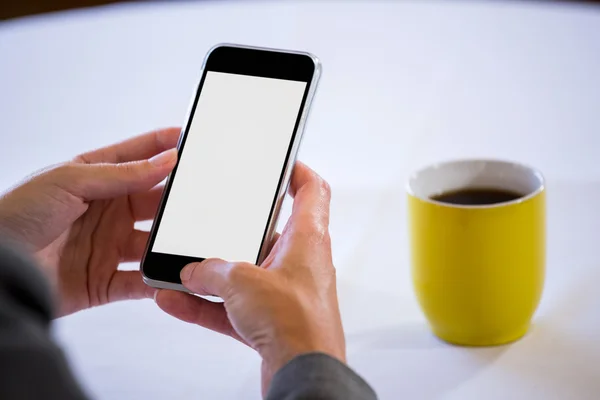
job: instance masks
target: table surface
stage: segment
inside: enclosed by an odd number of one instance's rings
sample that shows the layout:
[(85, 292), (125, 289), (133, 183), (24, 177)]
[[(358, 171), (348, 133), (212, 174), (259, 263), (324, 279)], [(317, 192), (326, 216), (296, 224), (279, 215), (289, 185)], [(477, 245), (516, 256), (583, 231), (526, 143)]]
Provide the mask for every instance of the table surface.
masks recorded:
[[(234, 1), (128, 5), (18, 20), (0, 25), (0, 119), (2, 126), (0, 187), (7, 187), (35, 169), (70, 158), (77, 153), (158, 127), (181, 124), (206, 50), (219, 41), (308, 50), (322, 58), (324, 73), (311, 115), (300, 157), (330, 181), (333, 191), (331, 228), (342, 312), (347, 335), (349, 363), (375, 387), (381, 399), (593, 399), (600, 395), (600, 260), (598, 235), (600, 194), (600, 9), (541, 2), (239, 2)], [(431, 336), (412, 292), (409, 274), (404, 183), (411, 170), (433, 162), (462, 157), (495, 157), (520, 161), (541, 168), (548, 181), (548, 256), (546, 289), (529, 335), (511, 346), (477, 349), (452, 347)], [(99, 399), (259, 399), (259, 357), (235, 341), (165, 316), (150, 300), (103, 306), (56, 321), (56, 337), (65, 347), (76, 373), (91, 394)], [(283, 214), (289, 214), (289, 200)]]

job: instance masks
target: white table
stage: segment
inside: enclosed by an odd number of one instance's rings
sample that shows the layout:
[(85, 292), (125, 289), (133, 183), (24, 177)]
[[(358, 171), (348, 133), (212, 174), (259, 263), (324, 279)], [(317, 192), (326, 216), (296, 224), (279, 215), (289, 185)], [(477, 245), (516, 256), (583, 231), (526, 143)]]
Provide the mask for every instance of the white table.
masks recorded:
[[(586, 6), (559, 6), (546, 3), (398, 2), (247, 2), (157, 4), (115, 7), (26, 19), (0, 25), (0, 55), (1, 187), (6, 187), (32, 170), (155, 127), (181, 124), (205, 53), (212, 44), (223, 41), (309, 50), (322, 58), (324, 73), (300, 157), (330, 181), (334, 194), (331, 226), (350, 364), (374, 386), (382, 399), (593, 399), (600, 395), (600, 216), (600, 11)], [(412, 169), (443, 159), (487, 156), (513, 159), (540, 167), (548, 178), (549, 257), (546, 290), (531, 333), (511, 346), (475, 350), (449, 346), (431, 337), (411, 291), (408, 261), (404, 181)], [(119, 303), (58, 320), (55, 329), (85, 387), (98, 399), (259, 399), (259, 358), (250, 350), (229, 339), (163, 315), (151, 301)]]

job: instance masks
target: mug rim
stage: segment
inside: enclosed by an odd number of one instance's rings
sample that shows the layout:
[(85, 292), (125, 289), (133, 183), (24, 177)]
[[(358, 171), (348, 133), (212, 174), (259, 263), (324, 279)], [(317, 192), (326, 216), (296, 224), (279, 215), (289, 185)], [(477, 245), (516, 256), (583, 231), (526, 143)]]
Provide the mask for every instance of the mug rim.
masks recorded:
[[(490, 209), (510, 206), (522, 203), (537, 196), (545, 190), (546, 185), (546, 181), (544, 176), (539, 169), (535, 168), (523, 163), (509, 160), (492, 158), (463, 158), (461, 159), (455, 159), (447, 160), (431, 164), (416, 170), (410, 174), (406, 184), (406, 191), (408, 195), (427, 203), (442, 207), (462, 209)], [(417, 195), (413, 189), (411, 183), (417, 179), (418, 175), (434, 169), (446, 168), (453, 165), (464, 164), (474, 164), (477, 163), (490, 163), (516, 167), (531, 174), (537, 178), (539, 183), (535, 189), (528, 192), (528, 193), (513, 200), (489, 204), (470, 205), (449, 203), (438, 201), (426, 196)]]

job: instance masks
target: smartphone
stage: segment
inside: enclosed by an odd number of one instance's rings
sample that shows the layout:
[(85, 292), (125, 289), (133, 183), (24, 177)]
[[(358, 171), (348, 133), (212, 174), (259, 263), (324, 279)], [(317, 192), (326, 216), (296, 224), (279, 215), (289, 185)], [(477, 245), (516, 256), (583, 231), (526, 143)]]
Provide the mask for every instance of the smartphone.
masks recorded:
[(140, 268), (145, 282), (152, 287), (186, 291), (180, 280), (180, 271), (188, 263), (215, 257), (231, 261), (245, 261), (259, 265), (266, 256), (274, 234), (281, 205), (287, 189), (311, 104), (320, 76), (320, 61), (310, 53), (226, 44), (222, 44), (211, 48), (204, 60), (201, 77), (179, 140), (177, 164), (167, 179), (163, 195)]

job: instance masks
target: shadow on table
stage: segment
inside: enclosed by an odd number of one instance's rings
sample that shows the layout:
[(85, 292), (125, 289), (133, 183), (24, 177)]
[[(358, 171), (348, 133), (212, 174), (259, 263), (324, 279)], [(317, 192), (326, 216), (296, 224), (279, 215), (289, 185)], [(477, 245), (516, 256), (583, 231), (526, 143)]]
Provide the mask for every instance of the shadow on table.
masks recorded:
[(375, 351), (380, 350), (408, 350), (431, 349), (442, 348), (449, 345), (434, 336), (427, 327), (425, 323), (421, 324), (415, 324), (384, 328), (351, 335), (348, 335), (348, 340), (354, 346), (363, 350)]
[(348, 335), (348, 358), (351, 365), (375, 387), (381, 399), (415, 398), (422, 399), (434, 399), (446, 396), (453, 399), (479, 398), (485, 392), (487, 399), (525, 398), (580, 399), (598, 399), (600, 394), (600, 293), (597, 289), (600, 279), (600, 267), (581, 268), (575, 264), (570, 266), (575, 275), (548, 298), (553, 302), (545, 306), (527, 335), (517, 342), (504, 346), (484, 348), (468, 348), (449, 345), (433, 336), (424, 322), (408, 322), (399, 325), (361, 331)]
[(580, 268), (585, 264), (572, 263), (568, 266), (565, 262), (564, 266), (574, 275), (563, 287), (562, 292), (554, 293), (553, 302), (546, 309), (544, 314), (538, 318), (535, 327), (525, 341), (517, 342), (507, 357), (503, 360), (503, 364), (510, 365), (512, 373), (529, 382), (531, 386), (545, 388), (545, 394), (556, 399), (600, 399), (600, 294), (598, 287), (600, 280), (600, 265), (591, 264), (586, 268)]
[(484, 371), (501, 357), (508, 347), (480, 348), (468, 348), (449, 345), (433, 335), (412, 299), (383, 292), (374, 292), (359, 286), (347, 280), (341, 279), (338, 287), (342, 312), (347, 333), (347, 348), (349, 364), (373, 386), (382, 400), (387, 399), (409, 398), (422, 400), (436, 398), (455, 389)]

